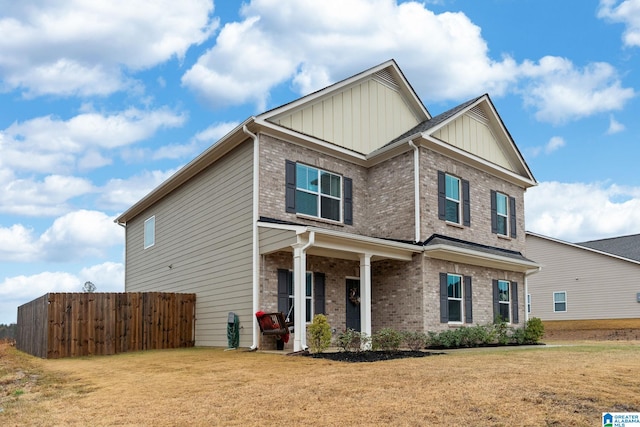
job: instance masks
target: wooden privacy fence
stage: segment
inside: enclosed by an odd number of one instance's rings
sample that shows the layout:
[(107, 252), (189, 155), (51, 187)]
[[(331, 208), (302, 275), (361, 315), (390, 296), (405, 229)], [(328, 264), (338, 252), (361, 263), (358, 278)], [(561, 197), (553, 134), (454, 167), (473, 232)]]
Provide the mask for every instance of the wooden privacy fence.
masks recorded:
[(32, 355), (44, 358), (57, 358), (93, 355), (106, 355), (141, 350), (189, 347), (194, 346), (195, 312), (196, 294), (148, 292), (150, 293), (50, 293), (19, 307), (15, 347)]

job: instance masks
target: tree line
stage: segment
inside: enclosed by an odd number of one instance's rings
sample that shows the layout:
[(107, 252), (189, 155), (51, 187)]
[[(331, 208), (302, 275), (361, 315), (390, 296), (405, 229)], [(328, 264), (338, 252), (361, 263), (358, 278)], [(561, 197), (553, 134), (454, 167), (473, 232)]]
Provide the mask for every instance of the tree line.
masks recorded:
[(4, 340), (6, 339), (11, 340), (15, 339), (16, 335), (17, 324), (0, 324), (0, 340)]

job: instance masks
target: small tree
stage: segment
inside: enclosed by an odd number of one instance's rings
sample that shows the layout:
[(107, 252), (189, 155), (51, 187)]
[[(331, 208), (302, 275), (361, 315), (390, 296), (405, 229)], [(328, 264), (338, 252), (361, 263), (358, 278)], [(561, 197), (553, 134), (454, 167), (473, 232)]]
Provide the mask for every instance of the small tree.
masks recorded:
[(313, 320), (308, 329), (309, 337), (309, 346), (312, 353), (321, 353), (329, 347), (331, 343), (331, 328), (327, 321), (326, 316), (322, 314), (319, 314), (314, 316)]
[(91, 293), (95, 292), (96, 288), (96, 286), (90, 281), (88, 281), (84, 283), (83, 288), (83, 292)]

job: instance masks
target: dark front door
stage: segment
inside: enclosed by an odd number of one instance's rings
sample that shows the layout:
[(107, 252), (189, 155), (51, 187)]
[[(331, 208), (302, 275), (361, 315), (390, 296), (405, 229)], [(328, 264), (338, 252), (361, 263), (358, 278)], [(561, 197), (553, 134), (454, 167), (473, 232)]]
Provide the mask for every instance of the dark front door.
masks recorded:
[(361, 331), (360, 308), (360, 279), (346, 279), (346, 329), (352, 329), (359, 332)]

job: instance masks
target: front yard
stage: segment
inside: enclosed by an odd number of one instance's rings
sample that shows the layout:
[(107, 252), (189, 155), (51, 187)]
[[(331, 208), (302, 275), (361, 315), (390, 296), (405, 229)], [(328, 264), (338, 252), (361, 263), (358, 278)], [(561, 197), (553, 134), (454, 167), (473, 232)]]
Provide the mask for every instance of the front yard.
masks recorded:
[(0, 344), (0, 425), (271, 425), (283, 424), (298, 425), (469, 425), (568, 426), (599, 425), (602, 411), (640, 412), (640, 377), (636, 374), (640, 361), (640, 341), (625, 342), (583, 342), (556, 347), (462, 350), (432, 357), (401, 359), (369, 363), (347, 363), (267, 353), (198, 348), (142, 352), (78, 359), (42, 360), (25, 355), (4, 344)]

